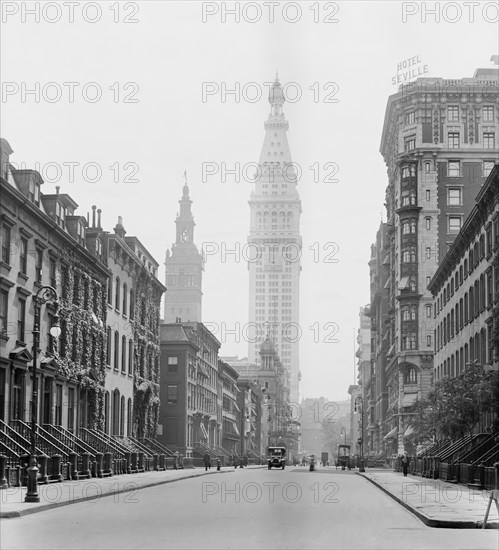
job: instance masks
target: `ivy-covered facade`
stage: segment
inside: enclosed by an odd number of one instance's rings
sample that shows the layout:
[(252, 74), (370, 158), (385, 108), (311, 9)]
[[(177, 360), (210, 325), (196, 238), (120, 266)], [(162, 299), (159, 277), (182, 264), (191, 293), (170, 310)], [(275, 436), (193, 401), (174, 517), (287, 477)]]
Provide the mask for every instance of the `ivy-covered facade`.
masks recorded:
[[(46, 286), (53, 287), (57, 296), (57, 304), (50, 301), (40, 307), (40, 345), (38, 351), (38, 420), (40, 424), (56, 424), (76, 433), (79, 428), (98, 429), (112, 435), (156, 436), (159, 411), (159, 316), (162, 294), (166, 289), (157, 278), (158, 263), (136, 237), (127, 237), (120, 218), (112, 234), (101, 227), (101, 211), (93, 207), (92, 220), (76, 214), (77, 205), (68, 194), (41, 194), (43, 179), (35, 170), (17, 170), (8, 162), (12, 149), (6, 140), (1, 139), (1, 203), (0, 320), (0, 420), (10, 423), (16, 420), (31, 421), (34, 307), (36, 293)], [(58, 320), (62, 332), (57, 340), (48, 333)]]

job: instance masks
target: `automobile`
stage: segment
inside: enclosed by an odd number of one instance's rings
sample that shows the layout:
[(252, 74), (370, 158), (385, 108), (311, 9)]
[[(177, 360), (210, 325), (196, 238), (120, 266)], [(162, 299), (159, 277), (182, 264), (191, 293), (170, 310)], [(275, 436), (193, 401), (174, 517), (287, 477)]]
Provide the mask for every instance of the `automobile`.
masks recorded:
[(268, 467), (269, 471), (272, 467), (284, 469), (286, 462), (286, 447), (268, 447)]
[(336, 467), (337, 469), (340, 465), (342, 470), (344, 470), (347, 468), (350, 470), (352, 466), (350, 455), (351, 445), (338, 444), (338, 449), (336, 463)]

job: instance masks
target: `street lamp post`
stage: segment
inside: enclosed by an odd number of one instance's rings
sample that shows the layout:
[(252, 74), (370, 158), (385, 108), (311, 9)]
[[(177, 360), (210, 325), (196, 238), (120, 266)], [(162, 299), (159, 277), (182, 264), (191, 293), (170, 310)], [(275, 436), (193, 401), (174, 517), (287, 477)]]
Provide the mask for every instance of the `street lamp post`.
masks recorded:
[(364, 413), (363, 404), (363, 400), (362, 396), (358, 396), (355, 400), (354, 405), (354, 411), (357, 412), (357, 409), (360, 408), (361, 426), (361, 436), (358, 441), (360, 448), (360, 461), (359, 472), (365, 472), (364, 461), (363, 437), (364, 433), (364, 426), (363, 419)]
[(58, 321), (58, 296), (56, 290), (50, 286), (43, 286), (38, 291), (34, 298), (34, 324), (32, 333), (33, 335), (33, 370), (32, 391), (31, 414), (30, 452), (29, 465), (27, 472), (28, 476), (27, 483), (27, 493), (25, 498), (25, 502), (40, 502), (37, 480), (38, 470), (36, 452), (36, 440), (38, 397), (37, 363), (40, 332), (40, 314), (41, 306), (48, 302), (52, 303), (55, 307), (56, 311), (54, 318), (55, 323), (50, 330), (50, 334), (55, 338), (59, 338), (61, 330)]

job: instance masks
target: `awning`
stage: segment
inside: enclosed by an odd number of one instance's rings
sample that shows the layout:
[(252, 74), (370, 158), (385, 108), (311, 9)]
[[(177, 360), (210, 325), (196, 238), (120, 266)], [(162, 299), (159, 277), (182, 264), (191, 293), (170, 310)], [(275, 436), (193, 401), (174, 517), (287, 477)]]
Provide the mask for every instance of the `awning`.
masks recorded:
[(398, 288), (399, 290), (403, 290), (409, 287), (409, 278), (407, 275), (406, 277), (402, 277), (399, 283)]
[(398, 429), (395, 427), (383, 437), (384, 440), (389, 439), (393, 439), (396, 437)]
[(235, 432), (237, 436), (240, 436), (240, 432), (239, 430), (236, 422), (233, 422), (233, 427)]
[(383, 288), (386, 289), (388, 289), (390, 286), (390, 278), (388, 278)]
[(416, 393), (408, 393), (403, 396), (402, 405), (402, 407), (409, 407), (413, 405), (417, 400), (418, 394)]
[(413, 433), (414, 433), (414, 430), (410, 424), (407, 429), (406, 429), (404, 433), (404, 437), (408, 437), (409, 436)]
[(201, 431), (203, 435), (207, 440), (209, 439), (207, 430), (206, 429), (203, 423), (200, 424)]
[(232, 402), (235, 409), (239, 412), (241, 412), (241, 411), (236, 402), (234, 401)]

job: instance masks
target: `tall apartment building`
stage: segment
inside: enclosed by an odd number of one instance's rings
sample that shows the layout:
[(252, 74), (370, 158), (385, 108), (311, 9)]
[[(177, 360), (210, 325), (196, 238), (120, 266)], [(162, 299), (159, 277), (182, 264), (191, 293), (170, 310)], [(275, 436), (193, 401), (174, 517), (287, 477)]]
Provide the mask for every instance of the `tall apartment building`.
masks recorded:
[(202, 285), (203, 257), (194, 243), (194, 220), (191, 209), (192, 201), (189, 195), (189, 189), (186, 182), (180, 202), (180, 210), (175, 221), (176, 225), (176, 239), (171, 250), (167, 249), (165, 263), (165, 283), (168, 290), (165, 296), (164, 323), (175, 323), (178, 319), (189, 322), (202, 322)]
[(388, 98), (380, 149), (386, 163), (389, 183), (386, 192), (387, 219), (390, 256), (388, 337), (389, 344), (386, 369), (390, 400), (394, 402), (394, 422), (389, 431), (397, 438), (397, 452), (404, 450), (404, 435), (409, 430), (412, 408), (417, 398), (425, 395), (433, 382), (434, 322), (432, 311), (433, 299), (427, 287), (437, 268), (473, 207), (475, 198), (497, 157), (498, 111), (498, 69), (478, 69), (472, 78), (449, 80), (438, 78), (420, 78)]
[(248, 263), (249, 275), (249, 325), (252, 329), (249, 339), (249, 359), (251, 363), (260, 364), (260, 346), (268, 335), (275, 344), (279, 356), (290, 377), (290, 398), (293, 403), (298, 403), (300, 374), (299, 367), (299, 293), (300, 261), (302, 244), (299, 227), (301, 208), (301, 203), (296, 187), (298, 182), (296, 171), (292, 162), (287, 136), (288, 124), (282, 110), (285, 98), (277, 76), (269, 94), (271, 111), (265, 125), (266, 134), (261, 152), (255, 186), (250, 199), (250, 231), (248, 243), (250, 259)]

